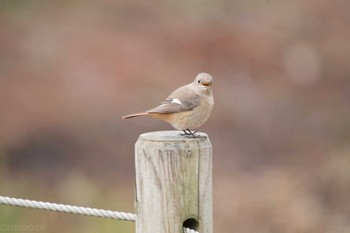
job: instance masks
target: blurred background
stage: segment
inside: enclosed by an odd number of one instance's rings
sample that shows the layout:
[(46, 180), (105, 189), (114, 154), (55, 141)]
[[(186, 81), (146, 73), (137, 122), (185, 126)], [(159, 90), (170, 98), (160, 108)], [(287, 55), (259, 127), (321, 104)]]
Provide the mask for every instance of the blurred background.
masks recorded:
[[(191, 82), (200, 71), (212, 74), (215, 80), (214, 85), (215, 106), (210, 119), (200, 130), (209, 134), (214, 149), (214, 232), (257, 233), (350, 233), (350, 106), (350, 67), (350, 2), (345, 0), (300, 0), (290, 1), (268, 0), (167, 1), (115, 0), (25, 1), (0, 1), (0, 195), (101, 208), (134, 213), (134, 145), (140, 133), (172, 129), (168, 124), (152, 119), (140, 118), (127, 121), (120, 119), (123, 115), (155, 107), (177, 87)], [(134, 223), (87, 217), (5, 206), (0, 206), (0, 226), (15, 224), (42, 226), (39, 232), (119, 232), (134, 233)]]

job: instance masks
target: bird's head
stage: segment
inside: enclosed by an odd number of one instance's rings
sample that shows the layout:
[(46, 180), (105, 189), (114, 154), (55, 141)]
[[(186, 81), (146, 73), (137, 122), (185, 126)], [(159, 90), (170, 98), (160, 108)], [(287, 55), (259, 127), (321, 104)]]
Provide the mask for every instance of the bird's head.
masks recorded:
[(201, 73), (199, 74), (198, 74), (193, 83), (196, 87), (197, 86), (204, 88), (206, 90), (211, 89), (211, 87), (213, 83), (213, 79), (211, 75), (206, 73)]

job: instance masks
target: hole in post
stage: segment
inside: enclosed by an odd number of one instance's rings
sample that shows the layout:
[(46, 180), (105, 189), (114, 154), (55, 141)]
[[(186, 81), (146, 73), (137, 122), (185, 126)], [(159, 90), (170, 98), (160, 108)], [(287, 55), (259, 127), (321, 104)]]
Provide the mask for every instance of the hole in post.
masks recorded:
[(195, 230), (199, 230), (198, 229), (199, 224), (197, 220), (193, 218), (188, 218), (190, 219), (185, 220), (183, 224), (183, 227)]

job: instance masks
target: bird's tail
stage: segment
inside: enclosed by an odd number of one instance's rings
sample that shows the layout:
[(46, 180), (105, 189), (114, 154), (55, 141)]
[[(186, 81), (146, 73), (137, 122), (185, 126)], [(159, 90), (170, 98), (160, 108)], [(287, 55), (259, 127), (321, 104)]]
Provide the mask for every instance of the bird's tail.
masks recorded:
[(141, 116), (149, 115), (149, 113), (147, 112), (143, 112), (134, 114), (127, 115), (122, 117), (123, 119), (127, 119)]

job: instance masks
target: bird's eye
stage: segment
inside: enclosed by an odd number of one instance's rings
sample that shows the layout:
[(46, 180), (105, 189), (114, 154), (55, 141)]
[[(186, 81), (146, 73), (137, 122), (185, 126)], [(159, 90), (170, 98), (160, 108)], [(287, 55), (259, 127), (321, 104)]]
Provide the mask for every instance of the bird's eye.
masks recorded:
[(198, 83), (200, 83), (200, 80), (198, 80)]

